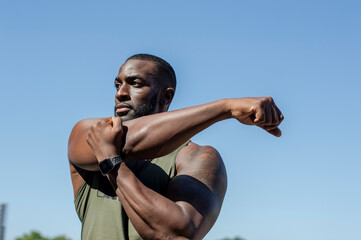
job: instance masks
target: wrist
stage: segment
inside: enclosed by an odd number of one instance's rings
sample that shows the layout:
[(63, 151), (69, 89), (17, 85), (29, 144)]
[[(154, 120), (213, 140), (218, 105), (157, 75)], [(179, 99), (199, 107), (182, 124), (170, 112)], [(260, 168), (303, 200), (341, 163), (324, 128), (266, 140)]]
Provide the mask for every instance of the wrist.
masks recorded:
[(247, 109), (245, 108), (247, 105), (247, 99), (249, 98), (234, 98), (232, 99), (227, 99), (226, 108), (227, 113), (228, 111), (228, 118), (234, 118), (239, 120), (241, 118), (247, 113)]
[(99, 169), (103, 176), (107, 175), (109, 173), (111, 173), (114, 168), (115, 168), (123, 162), (123, 159), (121, 158), (122, 157), (118, 155), (110, 158), (107, 158), (99, 162)]
[(107, 158), (111, 158), (119, 154), (117, 152), (115, 149), (111, 148), (105, 150), (100, 153), (96, 154), (96, 159), (97, 157), (98, 162), (100, 162)]
[(234, 118), (233, 103), (234, 99), (224, 99), (220, 100), (222, 103), (222, 117), (223, 115), (224, 119), (227, 119)]

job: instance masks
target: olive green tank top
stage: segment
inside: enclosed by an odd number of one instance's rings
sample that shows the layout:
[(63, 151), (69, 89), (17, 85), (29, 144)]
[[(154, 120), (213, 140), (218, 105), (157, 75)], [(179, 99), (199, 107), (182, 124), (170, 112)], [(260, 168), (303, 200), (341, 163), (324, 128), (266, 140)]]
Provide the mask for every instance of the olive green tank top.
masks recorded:
[[(92, 180), (83, 183), (75, 196), (75, 207), (79, 218), (82, 223), (81, 240), (135, 240), (142, 239), (135, 229), (125, 212), (120, 203), (108, 180), (97, 171), (91, 179)], [(149, 188), (163, 195), (165, 194), (169, 180), (175, 176), (175, 160), (177, 153), (190, 141), (188, 141), (171, 153), (165, 156), (147, 161), (138, 169), (133, 171), (142, 183)], [(108, 184), (110, 185), (103, 188), (102, 186)], [(99, 189), (105, 189), (106, 191)]]

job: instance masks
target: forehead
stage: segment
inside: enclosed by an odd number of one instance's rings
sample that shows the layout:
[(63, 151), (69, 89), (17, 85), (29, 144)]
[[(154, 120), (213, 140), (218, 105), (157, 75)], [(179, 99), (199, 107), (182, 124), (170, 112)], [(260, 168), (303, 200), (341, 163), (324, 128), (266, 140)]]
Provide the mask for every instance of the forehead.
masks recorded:
[(157, 63), (153, 62), (154, 61), (142, 60), (138, 60), (132, 59), (127, 61), (123, 64), (119, 70), (118, 77), (125, 77), (135, 75), (139, 75), (145, 78), (153, 78), (156, 76), (158, 68)]

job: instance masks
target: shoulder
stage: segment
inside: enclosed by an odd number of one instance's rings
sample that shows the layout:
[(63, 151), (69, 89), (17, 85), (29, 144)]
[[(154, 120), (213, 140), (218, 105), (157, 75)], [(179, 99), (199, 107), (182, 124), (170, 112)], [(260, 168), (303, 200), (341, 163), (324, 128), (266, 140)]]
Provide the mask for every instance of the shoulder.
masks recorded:
[(176, 157), (176, 161), (177, 171), (182, 172), (188, 171), (196, 166), (201, 167), (212, 167), (208, 170), (224, 168), (223, 161), (219, 153), (216, 149), (211, 146), (201, 146), (192, 142), (188, 142), (190, 143), (179, 151)]
[(90, 126), (100, 120), (102, 118), (90, 118), (88, 119), (83, 119), (77, 122), (74, 126), (71, 133), (71, 137), (75, 134), (81, 132), (85, 130), (89, 130)]
[(73, 128), (69, 137), (68, 147), (68, 151), (70, 151), (70, 154), (73, 150), (74, 152), (78, 146), (79, 148), (79, 143), (83, 143), (81, 141), (82, 139), (86, 139), (87, 134), (92, 124), (93, 124), (100, 120), (100, 118), (92, 118), (90, 119), (84, 119), (77, 122)]
[(188, 142), (190, 143), (179, 151), (176, 157), (176, 175), (188, 175), (196, 179), (206, 185), (210, 190), (218, 195), (223, 199), (226, 190), (227, 184), (227, 178), (225, 166), (223, 161), (219, 153), (216, 149), (211, 146), (201, 146), (192, 142)]

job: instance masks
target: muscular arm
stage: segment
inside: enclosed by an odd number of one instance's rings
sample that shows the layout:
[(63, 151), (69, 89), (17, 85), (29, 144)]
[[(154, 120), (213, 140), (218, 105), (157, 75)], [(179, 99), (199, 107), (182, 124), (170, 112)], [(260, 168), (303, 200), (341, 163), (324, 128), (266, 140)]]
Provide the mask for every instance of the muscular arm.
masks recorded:
[(118, 170), (109, 174), (110, 180), (116, 188), (116, 193), (134, 226), (140, 235), (145, 239), (202, 239), (214, 224), (219, 214), (222, 204), (226, 189), (227, 183), (225, 168), (222, 160), (217, 151), (209, 146), (201, 147), (193, 143), (189, 143), (189, 145), (185, 147), (178, 153), (176, 161), (177, 169), (177, 174), (171, 181), (168, 187), (166, 196), (161, 195), (144, 186), (125, 164), (121, 164)]
[[(202, 147), (191, 143), (179, 152), (176, 159), (177, 173), (168, 186), (167, 195), (163, 196), (144, 186), (127, 166), (124, 162), (108, 174), (108, 178), (135, 228), (144, 239), (202, 239), (212, 226), (219, 214), (226, 188), (226, 175), (223, 163), (218, 153), (210, 147)], [(233, 117), (245, 124), (256, 125), (276, 135), (280, 133), (278, 127), (283, 118), (280, 112), (271, 99), (267, 98), (246, 98), (238, 99), (223, 100), (203, 105), (181, 110), (144, 117), (124, 123), (124, 130), (119, 122), (119, 118), (114, 118), (112, 126), (105, 121), (92, 120), (96, 125), (89, 124), (80, 135), (73, 130), (71, 138), (83, 136), (83, 141), (88, 149), (89, 154), (96, 164), (105, 157), (114, 156), (120, 148), (126, 155), (126, 160), (150, 158), (167, 154), (195, 134), (214, 123), (227, 118)], [(115, 139), (119, 135), (124, 138)], [(124, 146), (120, 144), (124, 140)]]
[[(184, 142), (199, 132), (208, 127), (216, 122), (229, 118), (235, 118), (242, 123), (250, 125), (256, 125), (277, 136), (281, 134), (278, 126), (284, 118), (271, 98), (242, 98), (240, 99), (233, 99), (221, 100), (197, 106), (174, 111), (146, 116), (132, 120), (123, 123), (124, 129), (124, 134), (115, 138), (115, 144), (119, 154), (122, 154), (126, 160), (143, 159), (152, 158), (162, 156), (167, 154), (174, 150)], [(69, 161), (74, 164), (86, 170), (98, 170), (98, 162), (87, 142), (88, 133), (92, 125), (99, 121), (99, 119), (89, 119), (80, 121), (76, 124), (69, 138), (68, 153)]]

